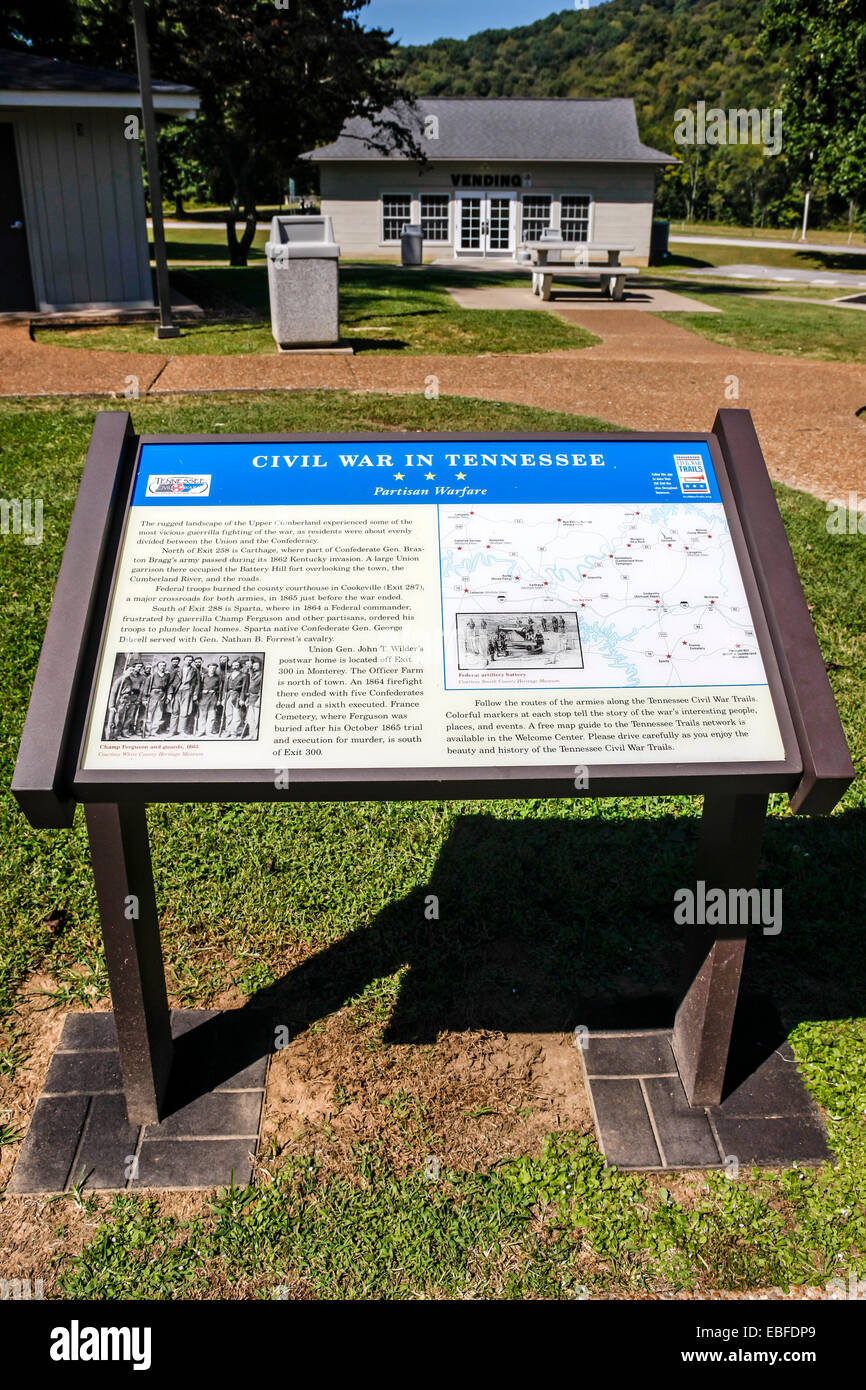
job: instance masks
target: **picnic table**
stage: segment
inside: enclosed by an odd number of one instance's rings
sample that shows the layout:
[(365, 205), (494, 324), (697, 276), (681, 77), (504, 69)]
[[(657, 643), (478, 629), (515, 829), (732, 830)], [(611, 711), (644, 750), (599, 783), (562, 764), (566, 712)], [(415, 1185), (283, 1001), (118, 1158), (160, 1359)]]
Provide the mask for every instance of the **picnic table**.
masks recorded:
[(574, 251), (576, 264), (586, 264), (594, 254), (605, 253), (608, 265), (620, 265), (620, 254), (633, 252), (635, 247), (622, 244), (606, 243), (567, 243), (561, 239), (547, 238), (543, 240), (525, 242), (524, 247), (531, 252), (536, 263), (540, 265), (550, 263), (551, 252), (555, 253), (554, 261), (558, 262), (566, 248)]
[(622, 301), (626, 278), (636, 276), (640, 273), (637, 267), (624, 267), (617, 262), (605, 264), (581, 264), (575, 265), (543, 262), (540, 266), (529, 262), (510, 259), (461, 258), (457, 260), (439, 260), (433, 263), (438, 267), (446, 265), (450, 269), (475, 273), (502, 274), (504, 270), (511, 274), (526, 274), (531, 276), (531, 292), (546, 301), (552, 299), (552, 283), (554, 276), (558, 279), (592, 279), (598, 277), (602, 283), (602, 288), (613, 300)]

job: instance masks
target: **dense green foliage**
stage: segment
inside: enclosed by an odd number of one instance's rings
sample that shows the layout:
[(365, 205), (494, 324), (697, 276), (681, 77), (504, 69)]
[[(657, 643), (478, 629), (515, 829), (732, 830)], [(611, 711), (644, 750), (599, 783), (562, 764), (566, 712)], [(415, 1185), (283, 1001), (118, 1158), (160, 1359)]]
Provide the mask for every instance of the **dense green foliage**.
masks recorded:
[(797, 54), (787, 71), (782, 88), (788, 126), (786, 163), (807, 183), (823, 181), (838, 194), (854, 199), (862, 195), (866, 172), (866, 5), (863, 0), (767, 0), (761, 46), (768, 53), (775, 46), (794, 48)]
[[(563, 10), (522, 28), (484, 31), (463, 41), (442, 39), (428, 45), (396, 50), (399, 74), (416, 97), (634, 97), (642, 140), (681, 158), (682, 163), (662, 174), (657, 206), (660, 215), (707, 217), (730, 222), (794, 225), (802, 210), (802, 187), (785, 154), (767, 157), (758, 146), (704, 146), (698, 150), (674, 146), (675, 112), (704, 100), (708, 108), (778, 108), (785, 77), (804, 35), (794, 27), (771, 41), (761, 40), (764, 4), (745, 0), (610, 0), (586, 10)], [(812, 223), (848, 217), (848, 198), (858, 197), (853, 186), (837, 192), (819, 184), (813, 192)], [(846, 11), (857, 7), (853, 4), (839, 8), (837, 28), (840, 35), (854, 22)], [(783, 121), (796, 119), (794, 110), (783, 105)], [(864, 165), (860, 164), (860, 194), (864, 188)]]

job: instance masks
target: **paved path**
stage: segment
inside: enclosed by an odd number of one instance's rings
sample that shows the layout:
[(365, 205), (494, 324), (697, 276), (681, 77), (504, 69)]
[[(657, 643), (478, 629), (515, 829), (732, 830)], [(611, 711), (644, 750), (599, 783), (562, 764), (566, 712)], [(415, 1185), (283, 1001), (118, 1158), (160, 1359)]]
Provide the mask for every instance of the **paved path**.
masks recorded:
[(780, 249), (866, 256), (866, 244), (855, 245), (802, 241), (798, 238), (788, 240), (727, 237), (707, 235), (671, 234), (668, 241), (686, 244), (719, 245), (755, 248)]
[(467, 309), (500, 310), (523, 309), (557, 312), (568, 307), (604, 308), (608, 313), (639, 310), (643, 311), (699, 313), (721, 313), (720, 309), (662, 287), (647, 288), (643, 280), (626, 286), (623, 300), (611, 301), (598, 287), (560, 281), (556, 286), (553, 299), (547, 300), (532, 294), (528, 280), (525, 287), (517, 288), (494, 285), (471, 288), (460, 286), (447, 286), (447, 292), (459, 306)]
[(718, 406), (733, 405), (751, 409), (773, 477), (823, 498), (846, 498), (851, 490), (866, 498), (866, 424), (855, 413), (866, 406), (866, 373), (861, 365), (816, 362), (737, 350), (707, 341), (675, 325), (641, 312), (582, 307), (559, 309), (561, 315), (604, 338), (594, 348), (532, 355), (432, 356), (270, 356), (180, 356), (94, 351), (33, 343), (24, 324), (0, 325), (0, 395), (92, 394), (122, 398), (134, 376), (141, 396), (191, 392), (331, 388), (359, 392), (422, 393), (436, 376), (440, 393), (529, 404), (593, 416), (628, 428), (708, 431)]
[(716, 280), (728, 278), (755, 281), (786, 282), (799, 283), (812, 286), (834, 286), (866, 289), (866, 276), (856, 273), (777, 268), (748, 263), (708, 268), (688, 268), (687, 278), (700, 277)]

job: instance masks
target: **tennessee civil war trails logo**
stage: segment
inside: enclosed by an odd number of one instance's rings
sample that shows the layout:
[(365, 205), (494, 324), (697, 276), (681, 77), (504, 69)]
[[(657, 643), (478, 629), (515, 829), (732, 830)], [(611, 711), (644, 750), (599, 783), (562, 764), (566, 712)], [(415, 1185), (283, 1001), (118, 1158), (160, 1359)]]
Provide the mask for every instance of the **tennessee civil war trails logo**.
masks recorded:
[(674, 454), (674, 461), (677, 471), (680, 487), (684, 496), (711, 496), (711, 491), (704, 461), (699, 454)]
[(146, 487), (146, 497), (164, 497), (209, 496), (211, 484), (211, 475), (161, 474), (152, 474), (148, 476)]

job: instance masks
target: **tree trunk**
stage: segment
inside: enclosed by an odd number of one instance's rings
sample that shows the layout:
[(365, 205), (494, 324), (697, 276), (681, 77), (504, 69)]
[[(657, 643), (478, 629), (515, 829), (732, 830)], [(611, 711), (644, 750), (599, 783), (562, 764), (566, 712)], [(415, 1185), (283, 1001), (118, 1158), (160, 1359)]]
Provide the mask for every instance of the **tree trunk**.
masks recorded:
[(698, 176), (700, 153), (697, 149), (690, 171), (690, 180), (688, 214), (688, 220), (693, 222), (695, 218), (696, 194)]
[(176, 195), (174, 200), (175, 206), (174, 215), (176, 219), (183, 219), (185, 214), (182, 195)]
[[(255, 235), (257, 222), (257, 212), (254, 196), (248, 191), (243, 198), (243, 213), (241, 213), (241, 196), (236, 192), (230, 203), (227, 219), (227, 239), (229, 251), (229, 264), (234, 267), (246, 267), (248, 252)], [(242, 214), (244, 219), (244, 229), (239, 239), (237, 233), (237, 221)]]

